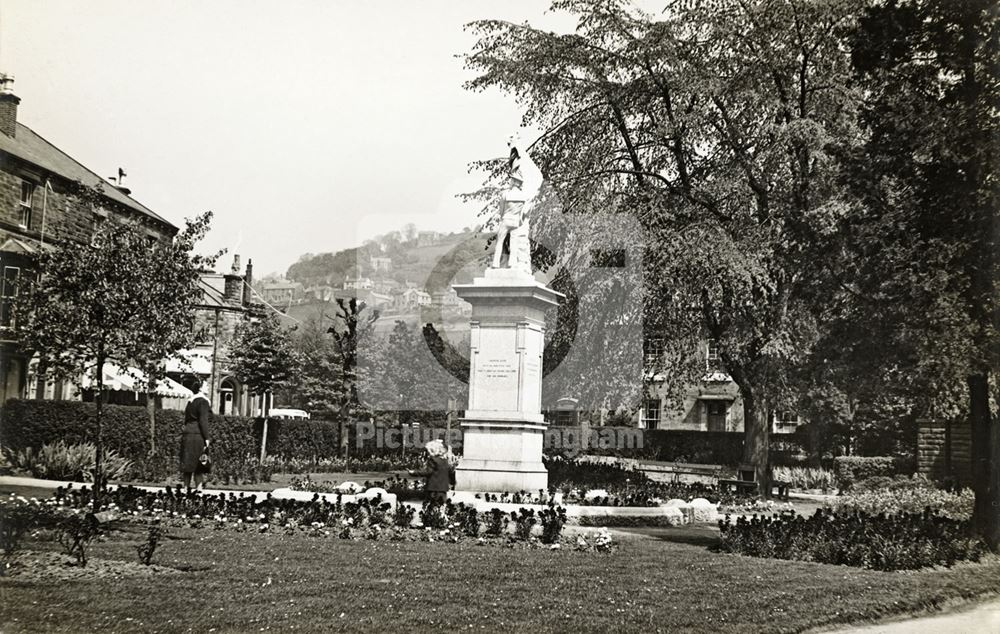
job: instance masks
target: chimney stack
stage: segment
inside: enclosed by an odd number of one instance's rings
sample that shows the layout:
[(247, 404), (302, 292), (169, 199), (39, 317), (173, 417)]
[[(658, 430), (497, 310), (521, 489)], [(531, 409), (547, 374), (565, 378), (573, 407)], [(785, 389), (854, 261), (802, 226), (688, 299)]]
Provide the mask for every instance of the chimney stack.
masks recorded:
[(10, 137), (15, 138), (17, 117), (17, 109), (21, 99), (14, 94), (12, 86), (14, 79), (11, 75), (0, 73), (0, 132)]
[(234, 306), (240, 306), (243, 296), (243, 279), (239, 272), (239, 254), (234, 256), (232, 268), (230, 273), (224, 275), (225, 286), (224, 287), (224, 297), (227, 304)]
[(246, 271), (244, 279), (243, 294), (243, 305), (245, 306), (250, 304), (252, 300), (251, 293), (251, 286), (253, 282), (253, 277), (252, 275), (253, 271), (252, 260), (248, 258), (246, 267)]

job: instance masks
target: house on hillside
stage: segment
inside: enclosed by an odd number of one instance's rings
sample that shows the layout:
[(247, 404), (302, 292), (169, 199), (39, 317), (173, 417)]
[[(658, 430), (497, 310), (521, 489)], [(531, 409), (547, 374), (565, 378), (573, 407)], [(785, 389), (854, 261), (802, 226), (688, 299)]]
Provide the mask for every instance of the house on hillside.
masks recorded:
[(374, 281), (374, 291), (388, 295), (393, 295), (399, 292), (401, 285), (397, 280), (381, 278)]
[(414, 309), (423, 306), (430, 305), (432, 301), (431, 295), (421, 288), (408, 288), (397, 296), (397, 308), (402, 309)]
[(312, 299), (317, 301), (328, 302), (333, 300), (335, 291), (334, 287), (327, 285), (319, 285), (310, 287), (305, 290), (306, 299)]
[(268, 303), (277, 306), (285, 306), (303, 299), (305, 292), (303, 284), (286, 280), (281, 280), (277, 281), (263, 282), (260, 285), (260, 293), (263, 300)]
[(435, 231), (420, 231), (416, 238), (417, 246), (423, 247), (427, 246), (431, 246), (438, 243), (442, 237), (442, 233)]
[[(54, 244), (67, 241), (83, 245), (90, 244), (99, 227), (106, 222), (138, 222), (152, 240), (171, 240), (178, 228), (133, 198), (129, 189), (120, 182), (110, 183), (28, 127), (18, 121), (19, 98), (13, 93), (13, 78), (0, 73), (0, 404), (10, 398), (32, 396), (38, 398), (73, 398), (78, 396), (61, 383), (48, 383), (40, 379), (29, 388), (30, 354), (20, 348), (11, 333), (14, 326), (12, 308), (20, 280), (34, 272), (37, 255)], [(101, 205), (93, 206), (80, 200), (74, 193), (78, 184), (102, 189)]]
[(392, 269), (392, 258), (385, 256), (372, 256), (370, 259), (372, 270), (377, 273), (382, 272), (390, 272)]
[(374, 283), (369, 277), (349, 277), (345, 279), (343, 287), (346, 290), (369, 290), (374, 288)]

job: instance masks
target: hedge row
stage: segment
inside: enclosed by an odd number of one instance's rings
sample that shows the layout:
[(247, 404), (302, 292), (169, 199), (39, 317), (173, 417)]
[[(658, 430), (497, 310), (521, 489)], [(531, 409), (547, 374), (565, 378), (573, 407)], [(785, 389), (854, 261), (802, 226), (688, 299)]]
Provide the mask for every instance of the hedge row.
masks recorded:
[[(171, 410), (157, 410), (155, 430), (156, 453), (150, 454), (150, 423), (148, 413), (144, 407), (104, 405), (102, 418), (104, 446), (133, 461), (135, 468), (133, 477), (144, 479), (158, 479), (176, 472), (183, 424), (183, 412)], [(14, 400), (7, 401), (0, 413), (0, 443), (6, 449), (17, 451), (63, 440), (69, 444), (96, 441), (96, 408), (94, 404), (72, 401)], [(211, 427), (213, 468), (222, 472), (242, 473), (254, 462), (253, 458), (259, 451), (259, 436), (253, 433), (254, 421), (248, 418), (216, 416)]]
[[(184, 412), (170, 410), (156, 410), (156, 454), (150, 455), (149, 417), (145, 407), (105, 405), (103, 409), (104, 444), (135, 464), (134, 477), (140, 479), (161, 479), (176, 472)], [(0, 445), (9, 450), (17, 451), (63, 440), (70, 444), (95, 441), (95, 404), (75, 401), (52, 401), (11, 399), (0, 410)], [(212, 427), (213, 472), (238, 480), (260, 479), (260, 475), (250, 475), (257, 468), (263, 425), (263, 419), (215, 415)], [(320, 420), (268, 420), (266, 454), (280, 459), (313, 462), (339, 455), (339, 423)], [(367, 440), (363, 449), (358, 449), (353, 428), (350, 434), (350, 455), (371, 457), (399, 453), (398, 449), (377, 447), (374, 439)]]
[(834, 472), (841, 490), (848, 490), (858, 482), (875, 477), (892, 477), (908, 471), (906, 461), (899, 458), (882, 456), (878, 457), (842, 456), (834, 459)]
[[(679, 462), (736, 466), (742, 462), (744, 437), (743, 432), (720, 432), (689, 430), (644, 430), (642, 436), (642, 446), (632, 449), (589, 450), (587, 453), (613, 455), (628, 458), (637, 458), (670, 462)], [(776, 437), (772, 435), (771, 440), (770, 455), (772, 463), (778, 465), (797, 465), (805, 455), (798, 437)]]

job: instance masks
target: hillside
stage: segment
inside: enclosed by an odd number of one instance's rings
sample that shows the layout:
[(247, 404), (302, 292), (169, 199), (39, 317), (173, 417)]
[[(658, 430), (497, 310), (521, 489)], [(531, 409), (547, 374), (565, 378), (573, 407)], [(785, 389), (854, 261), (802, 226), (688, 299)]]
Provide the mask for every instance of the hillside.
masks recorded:
[[(446, 284), (468, 282), (476, 271), (481, 271), (485, 263), (488, 234), (470, 231), (440, 234), (434, 232), (420, 232), (407, 238), (396, 232), (381, 236), (360, 246), (331, 253), (305, 254), (287, 270), (286, 276), (288, 280), (301, 283), (306, 287), (326, 285), (342, 289), (346, 280), (353, 278), (387, 279), (403, 284), (410, 282), (422, 288), (431, 288), (429, 281), (433, 272), (437, 269), (435, 276), (447, 278), (433, 281)], [(376, 263), (373, 258), (382, 260)]]

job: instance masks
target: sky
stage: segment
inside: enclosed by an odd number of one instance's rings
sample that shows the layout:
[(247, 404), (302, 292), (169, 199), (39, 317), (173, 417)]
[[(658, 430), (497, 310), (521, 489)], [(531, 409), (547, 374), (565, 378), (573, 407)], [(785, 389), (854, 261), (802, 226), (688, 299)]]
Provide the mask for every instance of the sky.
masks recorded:
[(227, 270), (233, 253), (253, 260), (256, 275), (284, 271), (303, 254), (335, 251), (412, 222), (422, 229), (452, 231), (477, 224), (477, 206), (459, 202), (454, 194), (474, 190), (480, 180), (467, 172), (470, 161), (506, 155), (505, 139), (520, 125), (520, 113), (512, 97), (496, 91), (473, 93), (461, 87), (472, 75), (456, 56), (470, 50), (476, 40), (462, 26), (476, 19), (499, 18), (558, 31), (573, 30), (573, 18), (548, 12), (547, 0), (318, 1), (174, 0), (167, 2), (128, 0), (0, 0), (0, 71), (15, 76), (14, 91), (21, 99), (18, 120), (102, 176), (114, 176), (122, 166), (133, 197), (179, 227), (185, 218), (210, 210), (215, 213), (211, 232), (203, 244), (205, 252), (228, 249), (218, 268)]

